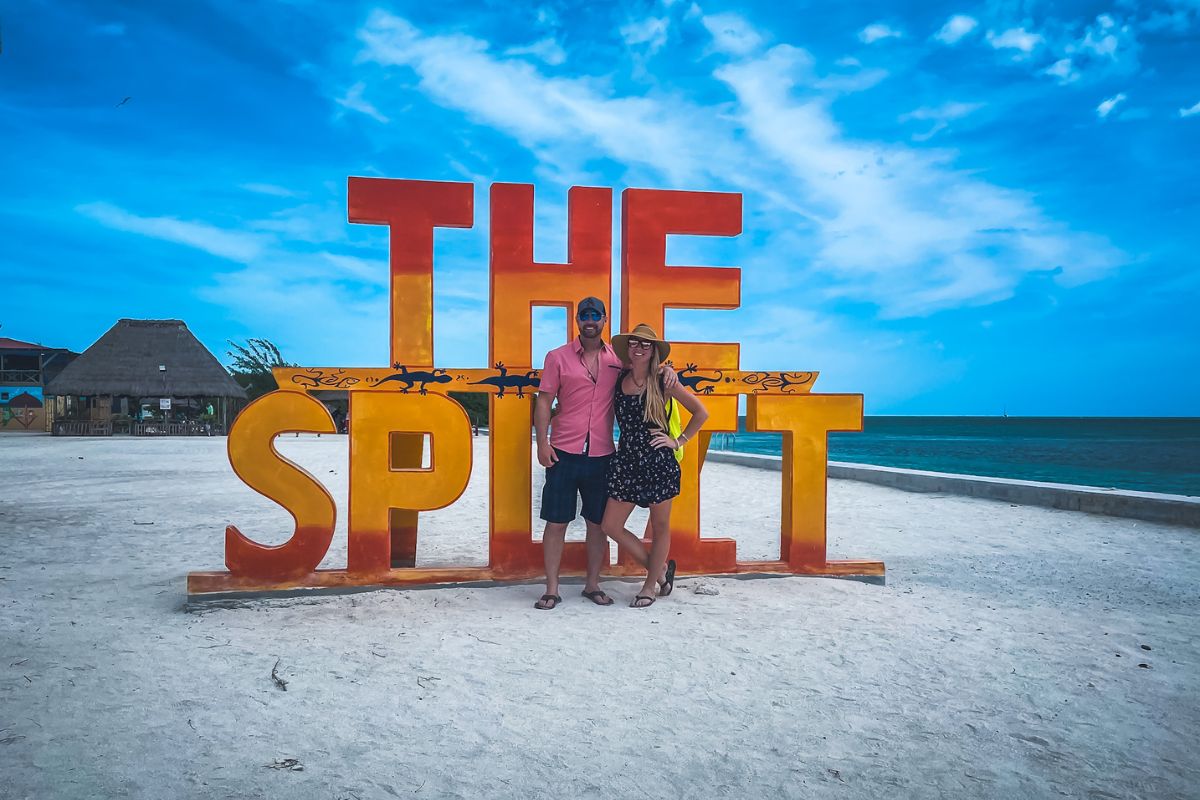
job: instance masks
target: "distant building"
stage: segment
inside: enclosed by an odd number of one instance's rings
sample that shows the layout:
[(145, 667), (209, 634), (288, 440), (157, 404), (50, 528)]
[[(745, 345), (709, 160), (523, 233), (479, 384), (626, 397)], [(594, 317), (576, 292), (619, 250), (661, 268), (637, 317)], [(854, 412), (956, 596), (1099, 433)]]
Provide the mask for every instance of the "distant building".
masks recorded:
[(137, 435), (190, 434), (227, 431), (229, 422), (246, 399), (246, 392), (180, 320), (144, 320), (122, 319), (45, 386), (54, 434), (103, 435), (126, 432)]
[(79, 355), (67, 349), (50, 347), (0, 336), (0, 433), (19, 431), (48, 431), (44, 401), (46, 384)]

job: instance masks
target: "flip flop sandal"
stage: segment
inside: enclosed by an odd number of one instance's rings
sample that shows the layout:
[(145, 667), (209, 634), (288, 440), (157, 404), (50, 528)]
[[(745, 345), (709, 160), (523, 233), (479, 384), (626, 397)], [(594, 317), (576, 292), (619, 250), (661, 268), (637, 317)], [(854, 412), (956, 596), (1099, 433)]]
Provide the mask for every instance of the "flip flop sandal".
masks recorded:
[(675, 560), (669, 560), (667, 564), (666, 571), (662, 582), (659, 588), (659, 596), (664, 597), (669, 596), (672, 592), (677, 566)]
[(534, 605), (534, 607), (540, 610), (553, 610), (562, 600), (561, 596), (550, 594), (544, 594)]
[[(634, 600), (629, 606), (633, 608), (647, 608), (655, 603), (655, 598), (653, 597), (642, 595), (636, 595)], [(639, 601), (643, 601), (648, 601), (639, 605)]]
[(581, 591), (582, 596), (590, 600), (595, 604), (601, 606), (609, 606), (613, 604), (613, 599), (607, 595), (604, 591), (600, 590), (590, 591)]

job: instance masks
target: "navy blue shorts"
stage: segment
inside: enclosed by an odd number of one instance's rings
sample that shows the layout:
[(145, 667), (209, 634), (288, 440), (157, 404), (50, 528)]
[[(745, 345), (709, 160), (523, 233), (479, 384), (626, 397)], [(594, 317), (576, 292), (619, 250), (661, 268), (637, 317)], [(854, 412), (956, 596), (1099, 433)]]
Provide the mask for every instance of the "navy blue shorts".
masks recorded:
[(582, 498), (582, 515), (586, 521), (601, 524), (608, 497), (607, 484), (607, 469), (611, 456), (592, 456), (568, 453), (555, 448), (559, 460), (552, 466), (546, 469), (546, 479), (542, 494), (541, 519), (554, 523), (569, 523), (576, 518), (577, 498)]

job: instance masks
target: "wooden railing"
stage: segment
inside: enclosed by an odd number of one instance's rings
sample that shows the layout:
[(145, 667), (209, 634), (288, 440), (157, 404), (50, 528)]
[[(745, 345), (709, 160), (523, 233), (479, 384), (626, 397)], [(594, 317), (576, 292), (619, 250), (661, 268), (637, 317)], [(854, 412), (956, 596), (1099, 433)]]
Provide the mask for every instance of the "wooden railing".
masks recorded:
[(208, 435), (210, 429), (206, 429), (202, 423), (190, 422), (166, 422), (150, 420), (149, 421), (131, 422), (129, 434), (137, 436), (199, 436)]
[(62, 435), (73, 436), (112, 436), (112, 422), (106, 421), (78, 420), (61, 420), (54, 422), (52, 432), (56, 436)]
[(31, 384), (40, 385), (42, 377), (40, 370), (0, 370), (0, 384)]
[(58, 420), (53, 423), (52, 433), (57, 436), (112, 436), (114, 432), (139, 436), (192, 436), (219, 435), (220, 431), (219, 426), (210, 425), (206, 428), (203, 423), (189, 422), (136, 421), (124, 419), (118, 419), (113, 421), (71, 420)]

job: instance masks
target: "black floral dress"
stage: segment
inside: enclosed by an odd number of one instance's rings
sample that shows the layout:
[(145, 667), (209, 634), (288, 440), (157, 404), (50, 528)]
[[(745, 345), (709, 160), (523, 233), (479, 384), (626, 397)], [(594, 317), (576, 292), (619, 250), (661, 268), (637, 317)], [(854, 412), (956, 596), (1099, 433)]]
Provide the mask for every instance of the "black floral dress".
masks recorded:
[(680, 493), (680, 467), (672, 451), (664, 447), (654, 448), (650, 442), (652, 434), (660, 429), (643, 420), (644, 394), (628, 395), (621, 390), (627, 371), (623, 371), (617, 383), (614, 403), (616, 420), (620, 429), (620, 436), (616, 453), (609, 463), (607, 479), (609, 497), (645, 507), (673, 498)]

